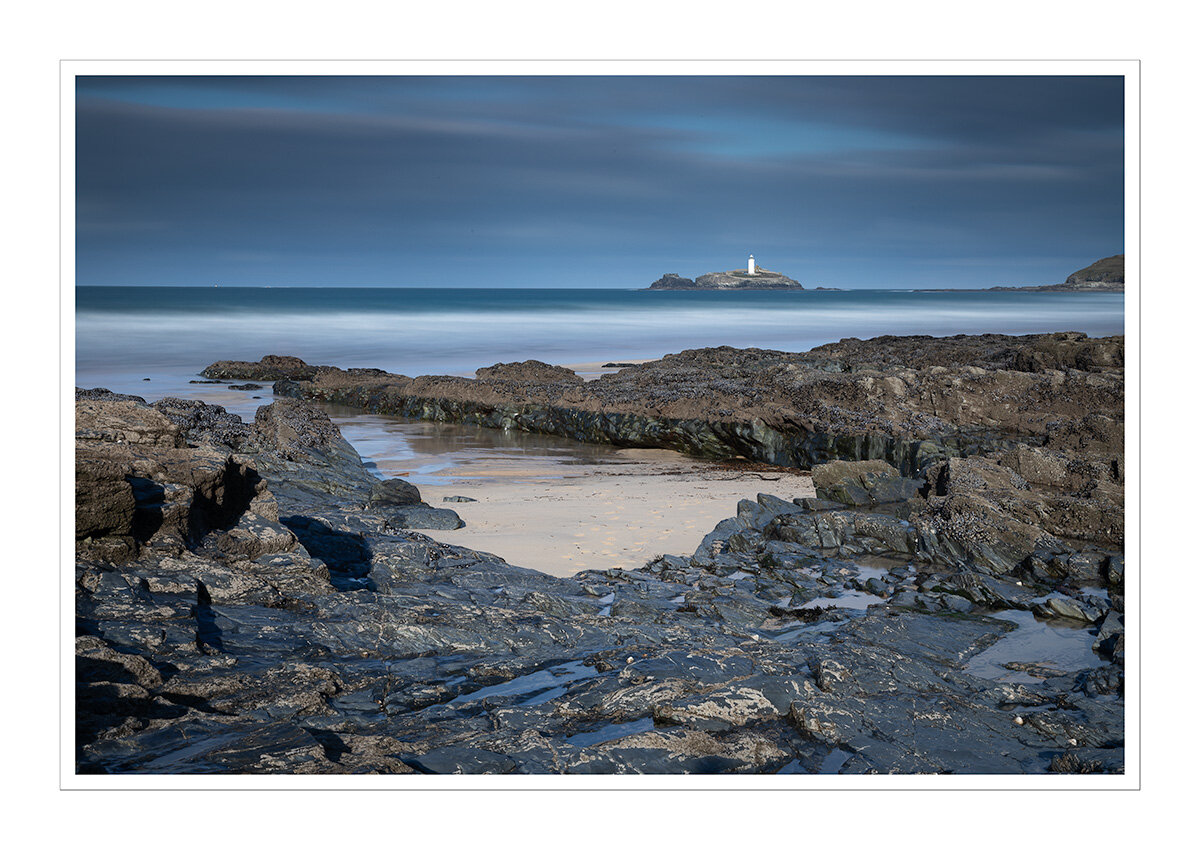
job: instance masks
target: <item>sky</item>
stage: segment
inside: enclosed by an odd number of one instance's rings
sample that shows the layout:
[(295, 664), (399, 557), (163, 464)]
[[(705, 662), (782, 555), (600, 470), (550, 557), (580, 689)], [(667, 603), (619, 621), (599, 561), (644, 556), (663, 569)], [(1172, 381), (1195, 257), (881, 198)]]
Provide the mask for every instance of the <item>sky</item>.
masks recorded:
[(76, 81), (76, 285), (644, 287), (668, 271), (688, 277), (744, 266), (751, 252), (760, 267), (784, 273), (805, 285), (850, 288), (977, 287), (1058, 283), (1093, 260), (1124, 252), (1124, 80), (1120, 77), (609, 76), (157, 77), (81, 76)]

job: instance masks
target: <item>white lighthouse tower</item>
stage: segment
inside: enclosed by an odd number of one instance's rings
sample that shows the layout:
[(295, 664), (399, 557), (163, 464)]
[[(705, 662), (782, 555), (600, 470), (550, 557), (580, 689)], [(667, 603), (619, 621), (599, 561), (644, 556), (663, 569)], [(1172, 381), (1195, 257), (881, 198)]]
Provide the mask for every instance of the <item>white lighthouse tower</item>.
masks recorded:
[(751, 254), (749, 257), (748, 262), (747, 273), (750, 275), (756, 275), (755, 267), (755, 263), (754, 256)]

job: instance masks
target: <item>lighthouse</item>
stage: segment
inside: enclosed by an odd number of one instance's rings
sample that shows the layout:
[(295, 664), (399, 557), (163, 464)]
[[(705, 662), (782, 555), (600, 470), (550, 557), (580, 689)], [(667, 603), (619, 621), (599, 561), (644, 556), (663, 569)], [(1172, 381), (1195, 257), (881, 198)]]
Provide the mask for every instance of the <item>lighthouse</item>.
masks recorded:
[(747, 273), (750, 275), (756, 275), (755, 266), (755, 262), (754, 257), (751, 253), (748, 260)]

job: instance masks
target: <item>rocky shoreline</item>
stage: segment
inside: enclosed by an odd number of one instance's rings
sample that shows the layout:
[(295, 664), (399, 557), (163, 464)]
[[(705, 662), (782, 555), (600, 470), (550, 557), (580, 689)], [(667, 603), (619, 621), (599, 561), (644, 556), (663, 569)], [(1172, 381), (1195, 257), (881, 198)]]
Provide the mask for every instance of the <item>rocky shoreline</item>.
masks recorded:
[[(80, 773), (1113, 773), (1124, 768), (1123, 339), (1056, 334), (1033, 337), (890, 338), (850, 340), (803, 354), (707, 348), (632, 367), (586, 384), (567, 370), (532, 362), (497, 365), (470, 379), (416, 378), (277, 361), (219, 367), (221, 378), (276, 382), (277, 399), (247, 424), (212, 405), (168, 399), (154, 404), (96, 389), (77, 391), (76, 762)], [(513, 566), (492, 555), (435, 542), (413, 529), (452, 519), (405, 482), (375, 480), (324, 412), (290, 396), (511, 427), (568, 428), (610, 441), (642, 440), (718, 458), (745, 457), (812, 468), (817, 497), (787, 502), (764, 492), (743, 501), (692, 553), (661, 556), (637, 570), (585, 571), (565, 580)], [(1035, 643), (1040, 628), (1077, 636), (1082, 655), (1025, 658), (1005, 647)]]

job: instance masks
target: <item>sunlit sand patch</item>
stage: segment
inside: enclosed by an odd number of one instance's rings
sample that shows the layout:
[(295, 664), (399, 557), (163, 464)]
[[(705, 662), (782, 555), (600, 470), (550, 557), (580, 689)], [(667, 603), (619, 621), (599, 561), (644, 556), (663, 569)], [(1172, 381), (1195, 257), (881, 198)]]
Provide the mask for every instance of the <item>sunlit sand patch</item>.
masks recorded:
[(464, 495), (477, 501), (452, 504), (466, 523), (464, 529), (422, 531), (437, 540), (499, 555), (510, 563), (565, 577), (585, 569), (638, 568), (659, 554), (689, 555), (720, 520), (735, 515), (738, 501), (763, 492), (787, 499), (814, 495), (810, 477), (785, 471), (771, 481), (668, 453), (642, 459), (631, 449), (625, 465), (573, 465), (570, 475), (555, 478), (539, 474), (539, 461), (533, 458), (494, 477), (462, 478), (446, 484), (420, 484), (421, 493), (430, 504), (440, 505), (444, 496)]

